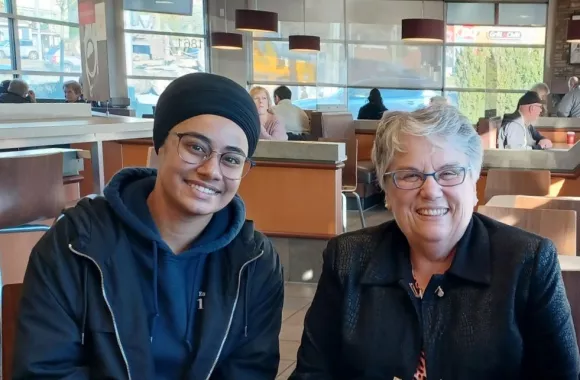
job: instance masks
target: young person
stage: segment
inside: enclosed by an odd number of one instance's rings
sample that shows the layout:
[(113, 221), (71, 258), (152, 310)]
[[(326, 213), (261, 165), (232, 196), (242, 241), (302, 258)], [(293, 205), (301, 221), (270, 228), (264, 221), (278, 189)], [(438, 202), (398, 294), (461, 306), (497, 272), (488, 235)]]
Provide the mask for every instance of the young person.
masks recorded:
[(244, 203), (236, 194), (241, 180), (252, 166), (251, 157), (259, 140), (260, 122), (254, 102), (244, 89), (229, 79), (211, 74), (195, 73), (174, 80), (159, 98), (154, 121), (153, 139), (159, 162), (158, 169), (128, 168), (115, 175), (101, 197), (92, 200), (84, 199), (75, 207), (67, 211), (33, 249), (25, 277), (15, 348), (14, 379), (46, 378), (73, 379), (203, 379), (270, 380), (276, 377), (279, 359), (279, 336), (283, 301), (283, 277), (280, 261), (269, 240), (255, 230), (252, 222), (246, 221)]

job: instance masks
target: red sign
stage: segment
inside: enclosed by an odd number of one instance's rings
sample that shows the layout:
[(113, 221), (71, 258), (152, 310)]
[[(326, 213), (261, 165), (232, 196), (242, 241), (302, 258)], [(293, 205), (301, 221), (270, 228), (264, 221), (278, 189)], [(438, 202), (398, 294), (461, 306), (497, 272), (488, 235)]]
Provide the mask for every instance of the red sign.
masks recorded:
[(78, 5), (79, 13), (79, 24), (82, 25), (93, 24), (96, 22), (95, 9), (95, 5), (94, 0), (80, 0)]

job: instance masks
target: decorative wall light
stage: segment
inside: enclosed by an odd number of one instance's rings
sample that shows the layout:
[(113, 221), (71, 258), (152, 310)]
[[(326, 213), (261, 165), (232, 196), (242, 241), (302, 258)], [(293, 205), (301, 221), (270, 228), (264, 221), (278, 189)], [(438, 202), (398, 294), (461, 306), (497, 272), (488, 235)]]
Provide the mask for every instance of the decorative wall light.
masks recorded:
[(409, 41), (432, 42), (443, 42), (445, 35), (445, 25), (443, 20), (424, 18), (424, 0), (422, 3), (422, 13), (421, 18), (402, 19), (402, 40)]
[(245, 9), (236, 9), (235, 21), (236, 29), (245, 31), (256, 32), (271, 32), (278, 33), (278, 14), (273, 12)]
[(306, 0), (304, 0), (303, 5), (303, 22), (304, 24), (303, 35), (289, 35), (289, 50), (293, 51), (310, 52), (320, 52), (320, 37), (310, 35), (306, 35)]

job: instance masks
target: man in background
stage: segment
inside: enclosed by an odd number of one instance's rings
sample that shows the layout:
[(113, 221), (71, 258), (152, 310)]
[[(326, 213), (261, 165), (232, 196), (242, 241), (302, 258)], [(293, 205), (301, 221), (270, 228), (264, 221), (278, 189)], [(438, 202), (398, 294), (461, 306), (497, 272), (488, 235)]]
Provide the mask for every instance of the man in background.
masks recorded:
[(287, 131), (289, 140), (307, 140), (310, 133), (310, 121), (304, 110), (292, 104), (291, 100), (292, 94), (291, 90), (286, 86), (279, 86), (274, 92), (274, 101), (276, 106), (272, 108), (272, 111), (283, 121)]
[(574, 76), (569, 79), (568, 85), (570, 90), (562, 99), (558, 105), (557, 112), (557, 117), (580, 117), (580, 94), (579, 79)]
[(7, 92), (0, 95), (0, 103), (10, 103), (14, 104), (23, 103), (36, 103), (36, 98), (35, 93), (31, 90), (26, 82), (20, 79), (14, 79), (10, 81)]

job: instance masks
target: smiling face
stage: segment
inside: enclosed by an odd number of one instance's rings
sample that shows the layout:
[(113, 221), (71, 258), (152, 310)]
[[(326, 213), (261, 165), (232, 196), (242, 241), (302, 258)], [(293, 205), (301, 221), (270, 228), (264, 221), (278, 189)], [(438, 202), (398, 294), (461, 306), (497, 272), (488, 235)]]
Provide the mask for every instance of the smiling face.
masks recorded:
[[(475, 181), (468, 170), (462, 184), (449, 187), (442, 186), (429, 176), (420, 188), (409, 190), (400, 189), (396, 187), (391, 176), (385, 178), (386, 199), (398, 225), (407, 238), (411, 246), (415, 243), (448, 244), (454, 244), (460, 239), (468, 225), (472, 216), (474, 208), (477, 202)], [(445, 169), (451, 169), (461, 167), (467, 168), (469, 164), (467, 156), (463, 153), (456, 150), (451, 146), (447, 146), (443, 149), (436, 147), (425, 138), (407, 135), (403, 135), (402, 140), (406, 153), (397, 152), (388, 170), (390, 172), (401, 170), (416, 170), (423, 173), (431, 173)]]
[(255, 102), (259, 115), (263, 115), (267, 113), (269, 107), (269, 103), (268, 96), (264, 91), (257, 91), (253, 96), (254, 104)]
[[(242, 129), (229, 119), (213, 115), (201, 115), (189, 119), (179, 124), (172, 129), (164, 144), (159, 150), (159, 165), (157, 182), (168, 202), (175, 205), (176, 209), (191, 216), (212, 214), (226, 207), (236, 194), (240, 184), (240, 179), (229, 179), (224, 177), (220, 164), (220, 155), (212, 153), (211, 158), (199, 164), (192, 164), (185, 161), (181, 156), (188, 157), (183, 154), (185, 148), (189, 152), (197, 152), (204, 151), (209, 155), (213, 151), (223, 154), (228, 153), (234, 153), (239, 157), (248, 155), (248, 141)], [(187, 141), (183, 138), (181, 144), (178, 134), (187, 133)]]

